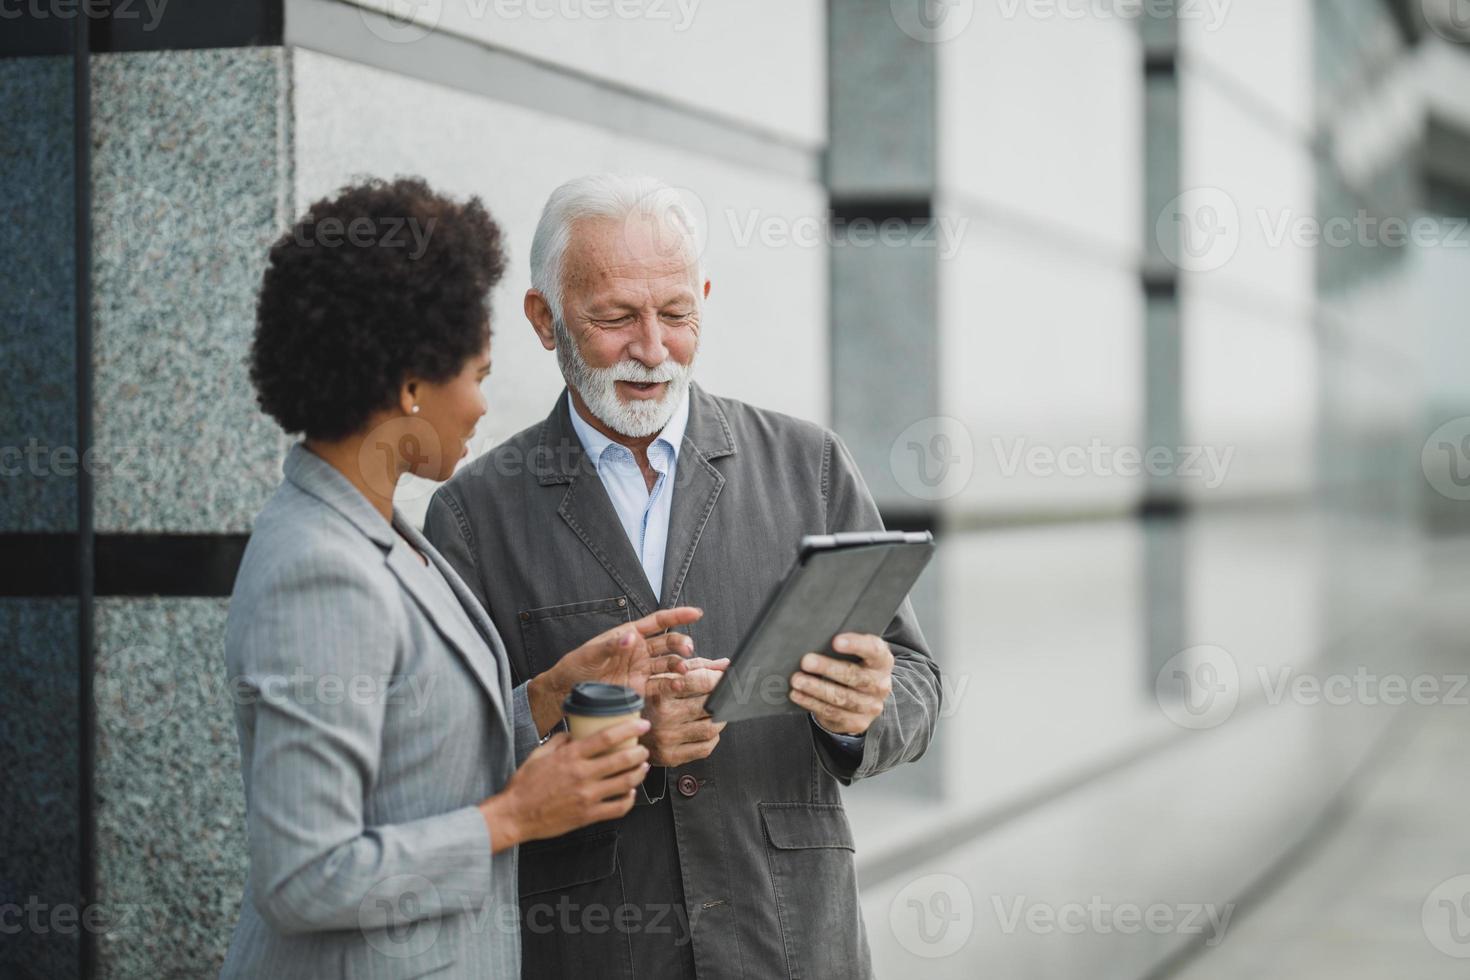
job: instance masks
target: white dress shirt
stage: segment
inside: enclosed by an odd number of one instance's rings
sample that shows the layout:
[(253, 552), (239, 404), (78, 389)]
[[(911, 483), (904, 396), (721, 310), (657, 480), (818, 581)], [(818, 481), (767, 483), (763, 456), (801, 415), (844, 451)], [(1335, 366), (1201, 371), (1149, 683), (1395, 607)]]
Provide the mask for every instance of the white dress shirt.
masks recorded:
[[(650, 467), (658, 473), (653, 489), (649, 489), (632, 451), (602, 434), (580, 415), (569, 390), (567, 396), (572, 424), (585, 451), (597, 471), (656, 598), (660, 599), (677, 462), (689, 415), (689, 395), (687, 389), (669, 422), (647, 450)], [(818, 723), (817, 727), (832, 739), (840, 748), (861, 758), (864, 740), (862, 736), (852, 736), (829, 732)]]
[(659, 436), (647, 449), (649, 464), (658, 474), (653, 489), (649, 490), (639, 466), (631, 450), (602, 434), (580, 415), (569, 391), (567, 395), (573, 427), (604, 486), (628, 538), (638, 556), (655, 598), (660, 599), (677, 462), (689, 415), (689, 394), (687, 388), (678, 406)]

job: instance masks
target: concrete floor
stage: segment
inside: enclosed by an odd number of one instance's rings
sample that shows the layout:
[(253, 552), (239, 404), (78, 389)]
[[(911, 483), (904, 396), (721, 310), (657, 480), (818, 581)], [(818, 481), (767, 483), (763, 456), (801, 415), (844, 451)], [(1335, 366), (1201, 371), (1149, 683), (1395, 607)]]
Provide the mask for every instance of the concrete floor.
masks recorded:
[[(1470, 742), (1470, 686), (1431, 706), (1407, 706), (1385, 751), (1348, 792), (1337, 825), (1281, 876), (1279, 884), (1248, 907), (1242, 907), (1226, 941), (1188, 961), (1172, 975), (1173, 980), (1293, 980), (1379, 978), (1470, 978)], [(1442, 656), (1444, 678), (1464, 677), (1465, 613), (1443, 604), (1438, 621), (1427, 630)]]

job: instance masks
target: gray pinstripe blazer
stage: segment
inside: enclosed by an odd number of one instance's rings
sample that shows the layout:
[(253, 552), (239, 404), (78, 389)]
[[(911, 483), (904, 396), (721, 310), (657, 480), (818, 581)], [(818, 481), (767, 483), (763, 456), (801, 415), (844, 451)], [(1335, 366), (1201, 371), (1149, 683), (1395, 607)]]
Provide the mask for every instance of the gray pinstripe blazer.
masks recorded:
[(239, 737), (246, 804), (250, 873), (223, 977), (317, 980), (324, 978), (516, 978), (520, 971), (515, 848), (494, 856), (477, 803), (501, 788), (537, 740), (523, 689), (511, 689), (507, 658), (496, 628), (456, 574), (414, 528), (395, 515), (394, 527), (432, 560), (442, 579), (418, 560), (359, 492), (329, 464), (298, 444), (284, 461), (285, 480), (258, 517), (233, 592), (226, 631), (226, 655)]

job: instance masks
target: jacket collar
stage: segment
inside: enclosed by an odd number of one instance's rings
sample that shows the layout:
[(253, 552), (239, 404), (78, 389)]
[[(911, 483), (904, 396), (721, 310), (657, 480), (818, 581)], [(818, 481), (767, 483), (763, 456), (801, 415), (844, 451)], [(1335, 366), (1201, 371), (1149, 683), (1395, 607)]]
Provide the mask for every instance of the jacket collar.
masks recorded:
[[(542, 425), (534, 462), (540, 485), (566, 484), (584, 472), (595, 473), (591, 460), (587, 457), (572, 421), (569, 393), (564, 389)], [(692, 448), (707, 460), (734, 454), (736, 449), (728, 422), (717, 401), (695, 383), (690, 386), (687, 424), (678, 450), (681, 462), (686, 451)]]
[(290, 449), (283, 465), (283, 472), (287, 480), (304, 492), (319, 499), (338, 512), (378, 545), (386, 549), (394, 545), (394, 533), (391, 526), (363, 495), (345, 476), (329, 463), (307, 448), (304, 443), (297, 443)]
[[(492, 625), (487, 625), (483, 611), (445, 560), (395, 508), (391, 526), (344, 475), (300, 442), (289, 450), (283, 468), (287, 481), (333, 508), (384, 550), (386, 566), (425, 611), (436, 629), (456, 649), (486, 691), (503, 724), (509, 728), (511, 721), (501, 692), (510, 679), (504, 673), (506, 659)], [(468, 624), (474, 624), (484, 643), (477, 643), (460, 621), (426, 586), (422, 568), (407, 546), (395, 540), (395, 531), (431, 560), (444, 577), (463, 610)], [(483, 652), (486, 644), (495, 652), (494, 663), (487, 663)]]

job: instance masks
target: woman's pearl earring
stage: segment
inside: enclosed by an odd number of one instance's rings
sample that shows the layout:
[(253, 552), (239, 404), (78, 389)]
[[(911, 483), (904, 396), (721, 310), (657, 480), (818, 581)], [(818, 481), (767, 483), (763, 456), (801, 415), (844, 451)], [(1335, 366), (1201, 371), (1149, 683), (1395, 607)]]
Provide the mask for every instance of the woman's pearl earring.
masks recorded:
[(419, 414), (420, 408), (417, 404), (413, 405), (411, 410), (412, 414)]

